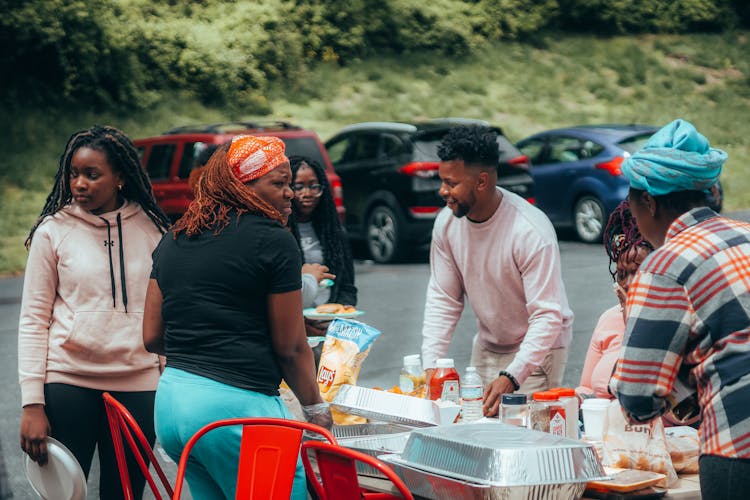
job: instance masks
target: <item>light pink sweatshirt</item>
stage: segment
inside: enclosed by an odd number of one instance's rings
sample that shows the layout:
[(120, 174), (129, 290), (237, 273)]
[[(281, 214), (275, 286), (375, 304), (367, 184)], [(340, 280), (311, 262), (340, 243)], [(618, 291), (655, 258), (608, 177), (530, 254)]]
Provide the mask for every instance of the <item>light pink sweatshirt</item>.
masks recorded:
[(466, 217), (456, 218), (446, 206), (438, 215), (433, 230), (430, 262), (431, 272), (424, 315), (422, 351), (425, 369), (434, 367), (437, 359), (445, 356), (464, 307), (464, 295), (468, 299), (478, 319), (478, 341), (483, 348), (496, 353), (517, 353), (507, 369), (521, 384), (542, 362), (550, 349), (568, 346), (571, 342), (573, 314), (569, 307), (561, 275), (561, 260), (555, 231), (545, 214), (522, 198), (498, 187), (504, 196), (500, 205), (489, 220), (479, 223), (470, 222)]
[(576, 394), (591, 395), (597, 398), (614, 399), (607, 390), (614, 366), (619, 356), (625, 329), (625, 324), (620, 306), (618, 305), (605, 311), (600, 317), (593, 331), (582, 372), (580, 384), (576, 389)]
[(138, 204), (125, 202), (119, 210), (96, 216), (74, 204), (45, 219), (34, 233), (26, 268), (19, 326), (19, 376), (23, 406), (45, 402), (43, 388), (45, 383), (64, 383), (93, 389), (119, 391), (140, 391), (155, 390), (159, 375), (159, 358), (145, 350), (142, 337), (142, 321), (146, 290), (152, 265), (151, 253), (162, 235)]

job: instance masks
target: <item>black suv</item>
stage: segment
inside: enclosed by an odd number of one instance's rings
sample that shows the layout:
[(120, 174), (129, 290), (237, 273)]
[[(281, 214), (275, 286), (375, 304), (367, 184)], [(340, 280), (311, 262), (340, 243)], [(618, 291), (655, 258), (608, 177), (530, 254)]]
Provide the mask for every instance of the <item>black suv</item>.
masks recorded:
[[(416, 123), (374, 122), (354, 124), (341, 130), (325, 143), (330, 158), (346, 192), (346, 226), (352, 240), (364, 240), (372, 259), (382, 263), (393, 262), (406, 255), (409, 250), (429, 243), (434, 219), (445, 204), (438, 192), (441, 182), (438, 176), (438, 145), (449, 129), (459, 125), (475, 124), (489, 126), (487, 122), (455, 118)], [(498, 168), (498, 185), (533, 202), (533, 181), (529, 171), (528, 158), (506, 139), (498, 127), (490, 127), (497, 132), (500, 157)]]

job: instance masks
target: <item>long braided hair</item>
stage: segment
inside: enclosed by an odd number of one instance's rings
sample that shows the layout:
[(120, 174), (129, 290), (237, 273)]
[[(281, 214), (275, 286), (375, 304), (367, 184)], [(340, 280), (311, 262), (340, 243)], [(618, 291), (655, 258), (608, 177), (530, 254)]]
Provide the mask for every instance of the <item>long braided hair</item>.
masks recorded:
[(215, 234), (219, 234), (230, 222), (230, 211), (236, 211), (237, 216), (249, 212), (255, 213), (277, 221), (282, 224), (284, 223), (283, 215), (252, 190), (248, 188), (234, 176), (227, 162), (227, 154), (231, 143), (223, 143), (214, 153), (208, 161), (205, 168), (196, 185), (195, 196), (185, 213), (172, 227), (175, 237), (183, 230), (189, 238), (212, 228)]
[(653, 250), (653, 246), (641, 235), (631, 211), (627, 198), (617, 206), (610, 216), (603, 235), (603, 241), (606, 252), (610, 259), (609, 268), (610, 273), (615, 281), (617, 273), (616, 266), (618, 261), (622, 255), (627, 255), (627, 259), (635, 259), (638, 252), (638, 247), (642, 247), (648, 250), (649, 252)]
[[(310, 158), (299, 156), (289, 156), (293, 182), (302, 164), (309, 166), (313, 171), (322, 187), (322, 193), (318, 204), (311, 217), (313, 228), (321, 243), (325, 265), (329, 268), (331, 273), (339, 275), (347, 266), (351, 266), (352, 258), (346, 235), (340, 222), (325, 169), (318, 163)], [(288, 223), (298, 243), (300, 242), (299, 228), (293, 211)], [(351, 275), (354, 271), (349, 271)]]
[(125, 181), (121, 194), (125, 199), (138, 203), (157, 228), (164, 234), (170, 223), (168, 218), (157, 204), (153, 196), (151, 183), (142, 166), (136, 149), (133, 143), (122, 131), (110, 126), (95, 125), (91, 128), (75, 132), (69, 139), (59, 161), (59, 167), (55, 177), (54, 185), (37, 220), (31, 229), (25, 243), (26, 249), (30, 247), (34, 233), (45, 217), (56, 213), (71, 202), (72, 196), (70, 185), (71, 160), (76, 151), (84, 146), (104, 153), (113, 169), (123, 177)]

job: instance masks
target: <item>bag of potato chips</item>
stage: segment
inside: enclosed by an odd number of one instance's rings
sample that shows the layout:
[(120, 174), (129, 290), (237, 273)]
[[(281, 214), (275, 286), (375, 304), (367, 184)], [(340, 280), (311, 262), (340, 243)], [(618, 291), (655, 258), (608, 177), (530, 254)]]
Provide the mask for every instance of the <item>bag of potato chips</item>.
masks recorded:
[[(369, 352), (371, 345), (381, 332), (370, 326), (355, 320), (335, 318), (331, 323), (328, 328), (320, 359), (317, 380), (321, 394), (324, 400), (332, 402), (342, 384), (356, 385), (359, 372), (362, 364)], [(334, 423), (340, 425), (363, 423), (365, 419), (341, 413), (332, 408)]]

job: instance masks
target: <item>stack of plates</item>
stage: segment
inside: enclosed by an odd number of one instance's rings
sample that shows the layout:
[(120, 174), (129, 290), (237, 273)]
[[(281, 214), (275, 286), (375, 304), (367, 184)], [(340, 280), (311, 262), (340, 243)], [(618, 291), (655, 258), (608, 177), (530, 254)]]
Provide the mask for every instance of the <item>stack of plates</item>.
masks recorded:
[(48, 464), (42, 466), (30, 459), (29, 455), (25, 455), (25, 465), (26, 475), (34, 491), (44, 500), (85, 500), (87, 489), (86, 480), (82, 469), (72, 452), (61, 443), (53, 438), (47, 437)]

